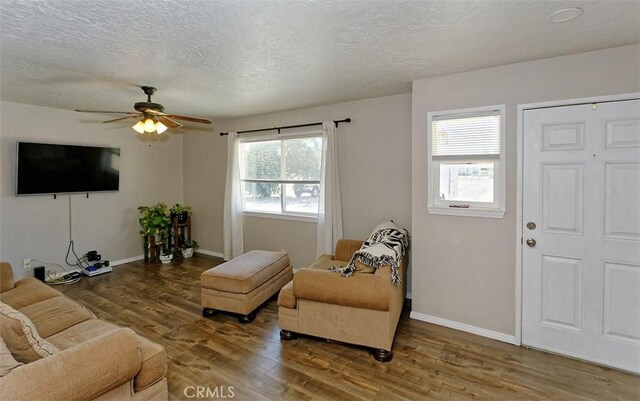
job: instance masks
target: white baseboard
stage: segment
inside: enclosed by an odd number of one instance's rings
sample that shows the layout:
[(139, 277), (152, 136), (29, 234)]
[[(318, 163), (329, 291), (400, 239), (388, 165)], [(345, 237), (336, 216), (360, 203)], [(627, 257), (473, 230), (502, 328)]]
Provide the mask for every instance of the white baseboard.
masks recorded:
[(222, 253), (218, 252), (217, 252), (201, 249), (200, 248), (195, 251), (196, 253), (200, 253), (206, 255), (212, 256), (224, 259), (224, 255)]
[(119, 260), (110, 262), (110, 266), (116, 266), (144, 259), (144, 255), (138, 255), (130, 258)]
[[(128, 263), (137, 261), (142, 260), (144, 259), (144, 255), (139, 255), (125, 259), (110, 262), (110, 266), (115, 266), (122, 265)], [(223, 258), (223, 254), (221, 253), (206, 250), (198, 249), (196, 252), (216, 257)]]
[(467, 324), (442, 318), (426, 314), (424, 314), (412, 311), (410, 314), (410, 318), (447, 327), (458, 330), (486, 337), (507, 343), (516, 345), (516, 341), (515, 336)]

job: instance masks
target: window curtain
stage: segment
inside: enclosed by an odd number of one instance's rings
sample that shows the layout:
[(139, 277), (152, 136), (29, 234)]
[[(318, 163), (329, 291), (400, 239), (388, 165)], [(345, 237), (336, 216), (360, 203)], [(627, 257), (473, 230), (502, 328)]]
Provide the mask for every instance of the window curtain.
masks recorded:
[(334, 121), (323, 122), (323, 144), (319, 200), (319, 208), (317, 230), (317, 242), (316, 257), (326, 254), (333, 254), (335, 245), (339, 239), (343, 237), (340, 183), (338, 163), (337, 144), (337, 129)]
[(224, 259), (227, 261), (244, 253), (243, 234), (243, 211), (240, 176), (239, 159), (239, 146), (236, 132), (230, 132), (228, 136), (227, 151), (228, 149), (227, 162), (227, 167), (225, 191), (223, 225)]

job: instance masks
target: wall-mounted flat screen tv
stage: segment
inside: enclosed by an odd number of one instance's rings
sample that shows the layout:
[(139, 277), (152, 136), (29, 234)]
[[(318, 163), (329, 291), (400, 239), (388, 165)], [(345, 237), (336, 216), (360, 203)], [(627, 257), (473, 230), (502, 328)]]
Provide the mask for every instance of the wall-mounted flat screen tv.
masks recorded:
[(17, 146), (17, 195), (59, 194), (68, 193), (79, 193), (119, 191), (120, 149), (114, 148), (59, 144), (35, 143), (18, 141)]

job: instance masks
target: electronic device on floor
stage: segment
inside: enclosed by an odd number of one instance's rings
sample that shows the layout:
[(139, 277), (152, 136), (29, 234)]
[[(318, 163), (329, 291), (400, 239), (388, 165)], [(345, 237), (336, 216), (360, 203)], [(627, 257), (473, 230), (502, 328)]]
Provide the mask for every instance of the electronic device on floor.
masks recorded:
[(83, 269), (82, 273), (87, 276), (91, 277), (102, 274), (112, 272), (112, 267), (110, 266), (106, 266), (99, 268), (95, 268), (94, 266), (90, 266), (90, 267)]
[(108, 260), (101, 260), (101, 255), (94, 251), (90, 251), (85, 255), (87, 262), (89, 266), (83, 268), (82, 273), (87, 276), (91, 277), (107, 273), (112, 272), (112, 268)]

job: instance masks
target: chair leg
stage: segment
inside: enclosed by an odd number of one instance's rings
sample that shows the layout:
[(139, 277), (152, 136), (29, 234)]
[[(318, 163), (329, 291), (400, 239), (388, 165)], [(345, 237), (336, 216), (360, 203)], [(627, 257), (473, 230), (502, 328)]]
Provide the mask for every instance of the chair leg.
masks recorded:
[(374, 359), (375, 359), (380, 362), (387, 362), (391, 361), (393, 357), (393, 352), (382, 349), (373, 349), (372, 352)]
[(238, 317), (238, 321), (243, 324), (251, 323), (255, 318), (256, 316), (256, 312), (254, 311), (250, 313), (249, 314)]
[(294, 339), (297, 338), (297, 333), (286, 330), (281, 329), (280, 332), (280, 338), (285, 341), (289, 341)]
[(207, 308), (203, 308), (203, 309), (202, 313), (203, 317), (211, 317), (215, 315), (217, 311), (215, 309)]

